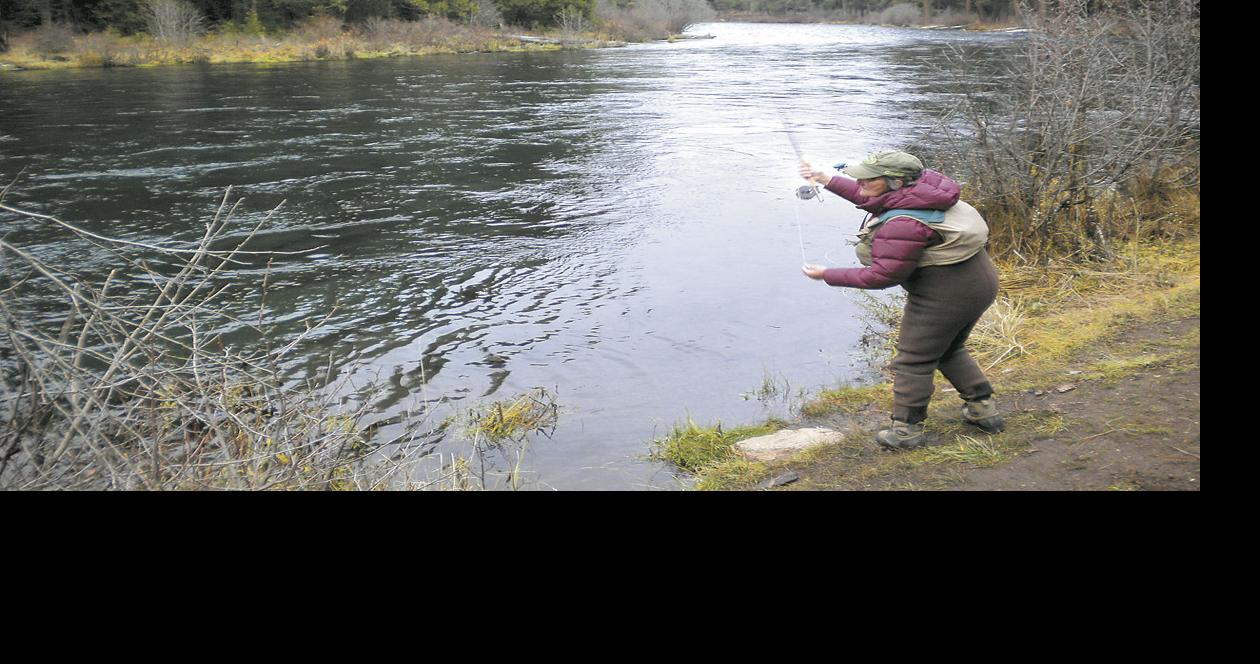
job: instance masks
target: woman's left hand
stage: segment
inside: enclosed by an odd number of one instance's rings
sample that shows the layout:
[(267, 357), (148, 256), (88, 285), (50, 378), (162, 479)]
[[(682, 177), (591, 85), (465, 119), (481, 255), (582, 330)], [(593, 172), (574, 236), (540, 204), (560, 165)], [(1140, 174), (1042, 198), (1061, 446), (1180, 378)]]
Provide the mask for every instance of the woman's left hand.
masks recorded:
[(803, 273), (808, 277), (815, 280), (819, 280), (823, 279), (823, 275), (827, 268), (825, 266), (810, 264), (806, 264), (801, 267)]

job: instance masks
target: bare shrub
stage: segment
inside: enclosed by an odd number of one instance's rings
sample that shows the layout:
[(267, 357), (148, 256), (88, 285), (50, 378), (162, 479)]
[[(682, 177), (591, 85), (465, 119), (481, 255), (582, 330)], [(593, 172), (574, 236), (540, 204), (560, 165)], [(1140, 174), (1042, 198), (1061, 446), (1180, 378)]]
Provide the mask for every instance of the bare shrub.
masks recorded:
[(931, 22), (937, 25), (948, 26), (963, 26), (975, 23), (979, 20), (977, 15), (954, 11), (938, 13), (932, 15)]
[(639, 0), (626, 6), (620, 6), (611, 0), (599, 0), (595, 11), (599, 24), (620, 38), (635, 41), (658, 39), (681, 33), (695, 23), (713, 19), (717, 15), (705, 0)]
[(878, 22), (884, 25), (907, 26), (919, 23), (922, 16), (922, 11), (920, 7), (913, 4), (903, 3), (891, 6), (883, 10), (879, 15)]
[(205, 32), (205, 20), (201, 13), (190, 3), (185, 0), (147, 0), (143, 10), (149, 34), (160, 42), (172, 44), (185, 44)]
[(74, 45), (74, 50), (80, 62), (89, 65), (108, 67), (129, 63), (124, 60), (124, 55), (128, 50), (115, 35), (107, 33), (92, 33), (81, 37)]
[(670, 34), (680, 34), (693, 24), (713, 19), (717, 14), (705, 0), (655, 0), (663, 6), (668, 28)]
[(312, 16), (303, 21), (295, 30), (297, 34), (308, 40), (334, 39), (343, 33), (343, 20), (330, 16), (325, 15), (321, 16)]
[(393, 45), (402, 46), (419, 46), (435, 43), (438, 39), (441, 23), (435, 19), (428, 19), (417, 21), (408, 21), (373, 17), (364, 22), (362, 29), (363, 35), (376, 45), (383, 46)]
[(471, 23), (481, 27), (495, 29), (502, 29), (504, 24), (504, 20), (501, 13), (493, 2), (486, 0), (477, 3), (477, 9), (470, 19)]
[(438, 17), (427, 17), (417, 21), (374, 18), (366, 20), (361, 29), (361, 35), (369, 47), (379, 50), (394, 48), (417, 50), (428, 48), (437, 48), (457, 50), (471, 50), (486, 42), (489, 32), (483, 28)]
[(620, 6), (612, 0), (598, 0), (595, 11), (597, 20), (603, 28), (618, 38), (630, 41), (645, 41), (651, 39), (664, 37), (668, 32), (668, 21), (661, 5), (649, 2), (636, 3), (628, 6)]
[[(944, 124), (955, 129), (953, 153), (974, 197), (992, 226), (991, 238), (999, 250), (1030, 259), (1077, 253), (1106, 258), (1114, 238), (1122, 232), (1117, 211), (1129, 206), (1124, 198), (1149, 199), (1152, 186), (1176, 184), (1174, 177), (1189, 177), (1180, 183), (1197, 187), (1199, 143), (1199, 15), (1194, 0), (1153, 0), (1092, 13), (1086, 0), (1063, 0), (1060, 11), (1041, 16), (1025, 14), (1031, 30), (1025, 43), (1004, 63), (1002, 76), (975, 73), (964, 50), (956, 51), (943, 75), (961, 73), (953, 89), (958, 95), (961, 126), (948, 120)], [(994, 84), (976, 84), (977, 80), (998, 81)]]
[(557, 23), (561, 30), (566, 35), (571, 36), (589, 31), (591, 27), (591, 22), (585, 11), (576, 7), (570, 6), (562, 9), (557, 15)]
[(37, 52), (53, 54), (65, 52), (72, 47), (74, 40), (74, 32), (70, 26), (63, 24), (50, 24), (41, 26), (32, 33), (32, 46)]
[[(353, 386), (333, 379), (331, 368), (319, 377), (296, 383), (285, 378), (281, 367), (307, 335), (273, 348), (264, 330), (229, 315), (220, 303), (226, 290), (240, 285), (231, 272), (237, 264), (280, 254), (253, 255), (242, 248), (266, 221), (251, 229), (235, 229), (228, 194), (199, 240), (183, 245), (150, 245), (99, 236), (56, 219), (4, 205), (0, 194), (0, 216), (46, 226), (59, 240), (110, 253), (117, 267), (105, 278), (94, 278), (46, 262), (7, 235), (0, 244), (0, 412), (0, 489), (345, 489), (415, 487), (411, 468), (415, 450), (390, 455), (391, 443), (409, 440), (419, 424), (405, 421), (397, 439), (374, 444), (364, 420), (377, 388), (373, 383)], [(236, 350), (223, 342), (224, 330), (254, 329), (259, 341)], [(261, 309), (267, 286), (265, 276), (257, 288)], [(342, 405), (346, 393), (356, 394), (350, 405)], [(308, 334), (322, 322), (311, 319)]]

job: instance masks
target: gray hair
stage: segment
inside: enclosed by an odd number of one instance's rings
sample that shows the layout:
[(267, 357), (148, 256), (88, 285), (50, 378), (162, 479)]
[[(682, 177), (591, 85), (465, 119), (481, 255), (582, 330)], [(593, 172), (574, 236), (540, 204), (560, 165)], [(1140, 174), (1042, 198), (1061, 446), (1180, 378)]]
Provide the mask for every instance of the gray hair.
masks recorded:
[[(894, 191), (899, 190), (900, 188), (912, 186), (917, 183), (919, 175), (914, 176), (897, 177), (893, 176), (882, 176), (889, 190)], [(894, 182), (894, 180), (901, 180), (902, 184), (897, 186)]]

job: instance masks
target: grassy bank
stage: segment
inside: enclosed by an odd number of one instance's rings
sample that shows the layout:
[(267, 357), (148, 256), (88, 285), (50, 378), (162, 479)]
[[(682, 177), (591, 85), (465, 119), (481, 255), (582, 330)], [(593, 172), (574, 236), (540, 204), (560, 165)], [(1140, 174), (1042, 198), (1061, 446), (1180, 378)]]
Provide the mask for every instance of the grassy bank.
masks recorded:
[[(938, 377), (938, 390), (927, 423), (937, 444), (910, 453), (886, 453), (873, 450), (873, 432), (886, 426), (891, 403), (891, 383), (826, 390), (802, 407), (798, 421), (774, 426), (830, 426), (848, 433), (840, 444), (807, 452), (785, 462), (766, 464), (742, 460), (730, 448), (736, 437), (724, 436), (725, 449), (707, 449), (675, 464), (697, 474), (697, 489), (742, 489), (790, 468), (813, 478), (800, 488), (904, 488), (950, 486), (965, 471), (1002, 465), (1024, 454), (1033, 442), (1067, 434), (1074, 423), (1069, 413), (1042, 407), (1010, 408), (1020, 396), (1056, 395), (1098, 385), (1104, 398), (1117, 383), (1156, 371), (1162, 374), (1197, 370), (1199, 349), (1200, 249), (1198, 237), (1144, 242), (1108, 262), (1073, 263), (1061, 262), (1043, 266), (1000, 264), (1002, 294), (974, 333), (970, 347), (993, 381), (1007, 415), (1007, 432), (990, 437), (960, 423), (958, 402), (947, 383)], [(713, 429), (688, 425), (655, 444), (659, 449), (686, 450), (697, 439), (713, 439)], [(1171, 321), (1193, 321), (1157, 343), (1134, 342), (1132, 330)], [(1099, 403), (1100, 417), (1115, 423), (1131, 419), (1131, 403), (1119, 399), (1113, 404)], [(1158, 435), (1168, 427), (1140, 422), (1109, 430)], [(1197, 378), (1194, 394), (1187, 396), (1198, 410)]]
[[(247, 30), (228, 23), (201, 36), (180, 40), (161, 40), (145, 34), (123, 35), (115, 31), (80, 34), (62, 25), (38, 28), (11, 37), (9, 51), (0, 53), (0, 71), (232, 63), (274, 63), (350, 59), (367, 59), (457, 53), (531, 51), (619, 46), (629, 42), (675, 39), (688, 22), (710, 19), (704, 14), (679, 19), (649, 2), (624, 8), (605, 6), (596, 21), (584, 21), (575, 29), (555, 28), (539, 32), (512, 27), (500, 30), (476, 24), (432, 17), (417, 21), (376, 20), (362, 26), (346, 26), (339, 20), (326, 17), (313, 18), (288, 31)], [(717, 15), (717, 20), (743, 22), (881, 24), (874, 18), (861, 21), (830, 13), (779, 15), (754, 12), (728, 12)], [(964, 26), (970, 30), (997, 30), (1013, 26), (967, 21), (918, 27)]]
[(114, 33), (77, 34), (61, 29), (35, 30), (12, 38), (10, 51), (0, 54), (0, 69), (58, 69), (92, 67), (131, 67), (199, 63), (268, 63), (417, 56), (445, 53), (500, 52), (610, 46), (617, 43), (587, 33), (530, 35), (519, 31), (504, 31), (438, 18), (418, 21), (381, 21), (362, 27), (344, 30), (339, 20), (311, 21), (292, 31), (272, 34), (250, 34), (237, 30), (218, 31), (181, 42), (158, 40), (144, 34), (125, 36)]
[(690, 420), (674, 427), (668, 436), (658, 441), (654, 446), (651, 458), (671, 463), (685, 471), (697, 475), (696, 489), (721, 489), (734, 482), (756, 482), (764, 475), (763, 467), (743, 461), (735, 451), (733, 445), (743, 440), (772, 433), (784, 427), (788, 423), (778, 420), (770, 420), (762, 423), (725, 430), (720, 424), (715, 426), (703, 426)]

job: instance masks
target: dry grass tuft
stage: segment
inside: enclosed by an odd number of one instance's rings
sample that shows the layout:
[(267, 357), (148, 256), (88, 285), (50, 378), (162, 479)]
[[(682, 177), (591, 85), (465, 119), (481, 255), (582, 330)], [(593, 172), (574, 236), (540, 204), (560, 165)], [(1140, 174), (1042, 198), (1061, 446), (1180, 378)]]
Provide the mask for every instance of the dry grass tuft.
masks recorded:
[(495, 402), (483, 407), (469, 409), (468, 422), (465, 428), (467, 437), (474, 439), (483, 439), (493, 446), (511, 441), (520, 441), (532, 434), (550, 435), (558, 424), (559, 408), (553, 395), (543, 388), (535, 388), (530, 391), (507, 400)]

